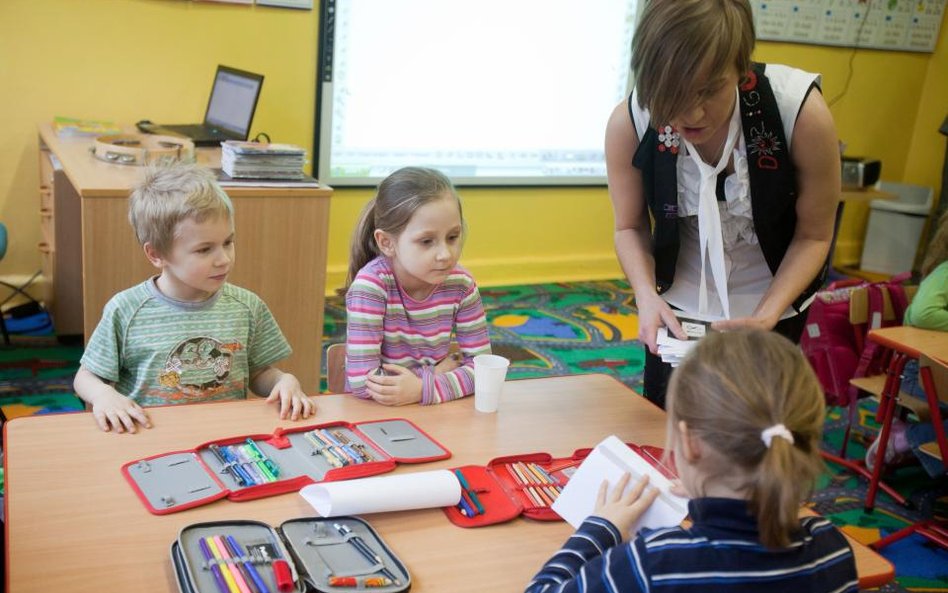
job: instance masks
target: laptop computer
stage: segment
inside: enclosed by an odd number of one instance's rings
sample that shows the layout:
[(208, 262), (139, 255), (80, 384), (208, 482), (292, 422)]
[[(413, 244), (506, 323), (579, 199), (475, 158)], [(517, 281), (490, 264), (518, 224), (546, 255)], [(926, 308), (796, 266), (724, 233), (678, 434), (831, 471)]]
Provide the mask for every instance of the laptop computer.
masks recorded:
[(225, 66), (219, 64), (215, 75), (203, 123), (199, 124), (180, 124), (158, 125), (144, 119), (136, 124), (138, 129), (147, 133), (173, 135), (186, 137), (192, 140), (196, 146), (216, 146), (226, 140), (247, 140), (264, 76)]

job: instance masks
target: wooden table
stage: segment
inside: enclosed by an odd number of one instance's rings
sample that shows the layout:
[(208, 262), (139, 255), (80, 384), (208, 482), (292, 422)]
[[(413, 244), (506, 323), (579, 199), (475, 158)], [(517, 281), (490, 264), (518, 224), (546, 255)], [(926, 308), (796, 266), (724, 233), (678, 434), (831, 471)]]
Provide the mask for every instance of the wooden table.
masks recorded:
[(930, 357), (935, 358), (944, 362), (948, 362), (948, 332), (924, 329), (905, 325), (871, 330), (868, 335), (869, 339), (894, 350), (908, 355), (913, 358), (917, 358), (923, 353)]
[[(115, 293), (135, 285), (157, 272), (148, 262), (127, 220), (127, 198), (131, 188), (141, 177), (143, 168), (104, 162), (93, 157), (88, 150), (94, 141), (89, 138), (59, 138), (48, 123), (40, 127), (41, 171), (40, 190), (44, 240), (40, 247), (44, 255), (44, 274), (52, 277), (56, 320), (76, 317), (78, 328), (87, 340), (100, 319), (103, 306)], [(317, 394), (320, 371), (329, 215), (331, 188), (322, 186), (315, 188), (279, 188), (243, 187), (226, 189), (235, 207), (237, 261), (228, 281), (255, 292), (267, 303), (295, 353), (277, 366), (296, 375), (309, 393)], [(197, 149), (197, 162), (209, 166), (219, 166), (220, 149)], [(82, 299), (78, 312), (72, 306)]]
[[(291, 493), (247, 502), (218, 501), (203, 507), (163, 516), (149, 514), (118, 471), (122, 463), (153, 454), (191, 448), (212, 439), (273, 430), (293, 423), (279, 421), (273, 409), (257, 400), (149, 409), (155, 427), (133, 436), (99, 433), (89, 413), (12, 419), (4, 428), (7, 446), (7, 573), (10, 593), (66, 590), (76, 593), (107, 591), (166, 592), (176, 591), (168, 550), (182, 527), (193, 523), (216, 520), (255, 519), (274, 524), (315, 513), (300, 496)], [(508, 382), (498, 414), (475, 413), (471, 397), (439, 406), (388, 408), (345, 395), (320, 397), (317, 422), (407, 417), (452, 451), (453, 457), (447, 460), (397, 468), (400, 473), (485, 463), (498, 455), (545, 451), (559, 457), (595, 444), (611, 433), (626, 441), (660, 446), (664, 443), (665, 413), (614, 379), (600, 374)], [(538, 522), (520, 519), (489, 527), (466, 529), (452, 525), (439, 508), (365, 516), (411, 570), (414, 592), (513, 592), (521, 589), (573, 531), (566, 522)], [(893, 565), (866, 547), (852, 541), (863, 586), (877, 586), (893, 579)]]

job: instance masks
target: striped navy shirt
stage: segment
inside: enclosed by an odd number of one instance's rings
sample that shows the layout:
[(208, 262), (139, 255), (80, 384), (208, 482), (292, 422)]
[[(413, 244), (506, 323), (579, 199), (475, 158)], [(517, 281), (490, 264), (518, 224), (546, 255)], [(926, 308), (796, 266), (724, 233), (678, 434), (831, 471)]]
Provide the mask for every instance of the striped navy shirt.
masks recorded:
[(628, 593), (639, 592), (674, 593), (682, 592), (791, 593), (858, 593), (858, 583), (853, 553), (845, 537), (825, 518), (814, 516), (801, 519), (800, 530), (787, 548), (767, 548), (760, 543), (756, 520), (749, 512), (746, 501), (722, 498), (699, 498), (689, 502), (689, 511), (693, 524), (690, 528), (677, 527), (641, 531), (633, 541), (623, 544), (621, 535), (614, 525), (600, 517), (590, 516), (533, 579), (526, 589), (527, 593), (578, 592)]

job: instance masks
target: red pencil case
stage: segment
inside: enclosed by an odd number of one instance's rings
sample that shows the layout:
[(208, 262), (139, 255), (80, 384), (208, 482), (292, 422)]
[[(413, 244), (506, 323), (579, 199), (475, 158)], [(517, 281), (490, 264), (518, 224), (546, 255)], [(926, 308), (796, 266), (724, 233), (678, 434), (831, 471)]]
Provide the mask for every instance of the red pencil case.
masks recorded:
[(225, 498), (235, 501), (242, 501), (295, 491), (317, 482), (349, 479), (381, 474), (393, 470), (398, 463), (419, 463), (449, 458), (452, 453), (407, 419), (396, 418), (362, 423), (335, 422), (292, 428), (278, 428), (271, 434), (255, 434), (223, 438), (203, 443), (194, 449), (164, 453), (128, 462), (121, 467), (123, 474), (149, 512), (160, 515), (181, 511)]
[[(452, 523), (462, 527), (478, 527), (505, 522), (520, 516), (541, 521), (556, 521), (563, 520), (550, 507), (575, 470), (591, 452), (591, 448), (577, 449), (570, 457), (555, 458), (547, 453), (536, 453), (506, 456), (493, 459), (485, 467), (473, 465), (454, 468), (462, 484), (462, 502), (459, 506), (443, 507), (444, 512)], [(676, 479), (675, 469), (662, 464), (663, 449), (659, 447), (627, 444), (669, 478)]]

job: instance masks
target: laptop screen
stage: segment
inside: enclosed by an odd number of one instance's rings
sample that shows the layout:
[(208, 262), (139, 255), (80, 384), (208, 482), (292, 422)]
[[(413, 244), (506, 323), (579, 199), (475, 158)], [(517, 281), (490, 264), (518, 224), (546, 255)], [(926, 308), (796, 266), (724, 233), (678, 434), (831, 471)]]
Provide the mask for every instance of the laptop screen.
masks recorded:
[(205, 118), (205, 124), (228, 130), (246, 138), (250, 128), (263, 80), (263, 76), (223, 66), (218, 66)]

